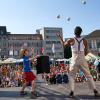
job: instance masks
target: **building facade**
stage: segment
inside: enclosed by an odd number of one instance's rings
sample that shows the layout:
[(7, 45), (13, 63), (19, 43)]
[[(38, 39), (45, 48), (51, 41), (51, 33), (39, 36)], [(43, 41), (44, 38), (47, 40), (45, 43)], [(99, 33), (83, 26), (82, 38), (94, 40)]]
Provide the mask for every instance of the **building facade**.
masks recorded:
[(42, 39), (42, 35), (40, 34), (8, 34), (10, 33), (6, 31), (6, 27), (4, 26), (5, 27), (0, 27), (0, 55), (1, 59), (4, 59), (9, 57), (20, 58), (20, 57), (19, 53), (21, 48), (25, 45), (27, 46), (29, 51), (29, 55), (32, 55), (34, 52), (34, 55), (40, 55), (41, 53), (41, 49), (43, 44), (41, 43), (43, 42)]
[(100, 30), (96, 30), (92, 32), (86, 36), (86, 40), (87, 39), (90, 52), (91, 52), (96, 55), (99, 56), (100, 56)]
[(37, 55), (41, 55), (43, 53), (44, 55), (48, 55), (51, 58), (63, 58), (64, 54), (63, 55), (63, 50), (62, 46), (60, 42), (60, 40), (56, 35), (57, 32), (61, 33), (62, 37), (63, 36), (62, 32), (62, 28), (46, 27), (45, 27), (41, 29), (36, 30), (36, 34), (10, 34), (10, 32), (7, 32), (6, 26), (0, 26), (0, 59), (5, 59), (9, 57), (20, 58), (20, 57), (19, 53), (21, 48), (25, 45), (26, 45), (29, 51), (29, 55), (33, 55), (31, 54)]
[(63, 58), (64, 56), (62, 45), (61, 46), (60, 40), (57, 36), (56, 34), (57, 32), (61, 33), (61, 36), (63, 36), (62, 32), (62, 28), (49, 27), (45, 27), (41, 29), (39, 29), (36, 31), (40, 34), (42, 34), (43, 40), (43, 47), (44, 51), (43, 54), (46, 55), (47, 55), (51, 58)]
[[(0, 59), (4, 59), (9, 57), (20, 58), (19, 52), (21, 48), (25, 45), (27, 46), (29, 51), (29, 55), (35, 54), (34, 55), (34, 56), (37, 55), (41, 55), (43, 53), (44, 55), (48, 55), (51, 58), (64, 58), (64, 54), (62, 44), (61, 46), (60, 40), (56, 35), (57, 32), (59, 32), (63, 38), (63, 35), (62, 28), (50, 27), (44, 27), (40, 29), (36, 30), (36, 34), (10, 34), (10, 32), (7, 32), (6, 26), (0, 26)], [(88, 46), (90, 51), (91, 52), (96, 55), (99, 56), (100, 56), (100, 30), (96, 30), (85, 36), (85, 38), (86, 38), (88, 42)], [(65, 39), (66, 40), (69, 38)]]

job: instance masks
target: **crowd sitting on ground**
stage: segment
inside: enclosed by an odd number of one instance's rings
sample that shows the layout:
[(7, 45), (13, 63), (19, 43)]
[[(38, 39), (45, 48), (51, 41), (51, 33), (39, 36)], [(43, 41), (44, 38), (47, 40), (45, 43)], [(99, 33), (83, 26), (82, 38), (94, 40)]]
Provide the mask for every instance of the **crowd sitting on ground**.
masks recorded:
[[(17, 86), (15, 87), (22, 86), (23, 81), (24, 83), (23, 76), (22, 66), (16, 65), (2, 65), (0, 68), (0, 87), (10, 87)], [(42, 76), (42, 77), (45, 81), (46, 84), (57, 84), (68, 83), (68, 76), (69, 70), (69, 66), (68, 64), (64, 65), (63, 63), (61, 64), (58, 65), (58, 64), (55, 66), (51, 65), (50, 68), (50, 73), (46, 74), (45, 72)], [(95, 81), (99, 80), (97, 68), (94, 64), (94, 61), (88, 61), (88, 65), (90, 70), (91, 75), (93, 76), (94, 81)], [(81, 69), (77, 72), (75, 79), (76, 82), (86, 82), (87, 80), (87, 79)]]
[(21, 86), (23, 81), (24, 81), (22, 75), (22, 67), (21, 67), (17, 65), (16, 66), (14, 65), (15, 66), (7, 65), (2, 65), (0, 68), (0, 87), (10, 87), (17, 86)]
[[(51, 66), (50, 73), (46, 74), (45, 72), (43, 75), (43, 79), (44, 77), (45, 82), (47, 85), (50, 84), (56, 84), (59, 83), (57, 84), (61, 83), (60, 84), (64, 83), (68, 83), (68, 77), (69, 69), (69, 65), (65, 64), (67, 65), (61, 64), (60, 64), (56, 66)], [(98, 67), (94, 65), (94, 60), (92, 61), (88, 61), (88, 64), (90, 72), (94, 80), (95, 81), (99, 80), (97, 68)], [(87, 80), (86, 76), (85, 75), (81, 69), (79, 70), (78, 70), (77, 74), (76, 72), (75, 82), (86, 82)], [(63, 76), (65, 76), (67, 77), (63, 79)]]

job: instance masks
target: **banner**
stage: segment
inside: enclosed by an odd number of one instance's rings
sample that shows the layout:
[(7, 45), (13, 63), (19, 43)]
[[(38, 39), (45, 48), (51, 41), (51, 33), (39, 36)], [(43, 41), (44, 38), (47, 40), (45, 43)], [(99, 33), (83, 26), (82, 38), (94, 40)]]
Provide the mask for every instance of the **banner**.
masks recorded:
[(9, 53), (9, 55), (13, 55), (13, 50), (10, 50)]
[(55, 53), (55, 44), (53, 44), (52, 47), (52, 52)]

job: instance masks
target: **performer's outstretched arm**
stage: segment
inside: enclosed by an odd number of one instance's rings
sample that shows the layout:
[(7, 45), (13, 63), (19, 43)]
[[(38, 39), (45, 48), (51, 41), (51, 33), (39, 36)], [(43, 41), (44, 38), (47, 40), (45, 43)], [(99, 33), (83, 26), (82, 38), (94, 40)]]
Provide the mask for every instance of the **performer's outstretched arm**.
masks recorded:
[(57, 35), (60, 39), (61, 43), (63, 46), (63, 47), (69, 45), (69, 46), (74, 44), (74, 40), (75, 39), (71, 38), (66, 41), (63, 41), (63, 39), (61, 35), (59, 34), (61, 33), (57, 33)]
[(64, 48), (64, 42), (62, 36), (61, 37), (60, 33), (56, 33), (57, 37), (59, 37), (61, 43)]

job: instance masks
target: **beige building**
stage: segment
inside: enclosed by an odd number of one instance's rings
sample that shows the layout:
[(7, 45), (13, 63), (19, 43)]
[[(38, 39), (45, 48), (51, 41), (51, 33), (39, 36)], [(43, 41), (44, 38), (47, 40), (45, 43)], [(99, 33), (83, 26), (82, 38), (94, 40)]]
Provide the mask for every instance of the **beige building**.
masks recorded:
[[(19, 54), (20, 49), (25, 45), (27, 46), (29, 50), (29, 53), (31, 56), (34, 51), (34, 55), (41, 55), (42, 53), (42, 48), (44, 48), (44, 52), (43, 53), (44, 55), (48, 55), (50, 58), (54, 58), (55, 55), (55, 58), (63, 58), (63, 49), (62, 47), (59, 39), (56, 35), (57, 32), (60, 32), (62, 36), (62, 28), (49, 27), (45, 27), (41, 29), (37, 30), (36, 29), (36, 34), (10, 34), (10, 32), (7, 32), (6, 27), (7, 26), (0, 26), (0, 55), (1, 59), (4, 59), (10, 57), (18, 58), (20, 57)], [(54, 46), (53, 51), (52, 48), (53, 44)]]
[(55, 58), (53, 57), (58, 58), (63, 58), (64, 57), (62, 45), (61, 46), (60, 40), (57, 36), (56, 34), (57, 32), (61, 33), (62, 37), (63, 36), (62, 32), (62, 28), (52, 27), (43, 27), (42, 29), (38, 29), (37, 32), (40, 34), (42, 34), (43, 40), (44, 55), (47, 55), (51, 58)]
[(96, 30), (92, 32), (86, 36), (86, 37), (88, 41), (89, 48), (90, 52), (91, 52), (96, 55), (99, 56), (100, 56), (100, 30)]
[(25, 45), (28, 47), (29, 53), (31, 56), (33, 52), (35, 56), (36, 55), (40, 55), (41, 54), (42, 42), (42, 35), (40, 34), (10, 34), (6, 31), (6, 27), (4, 26), (5, 27), (0, 27), (0, 56), (2, 59), (10, 57), (18, 58), (20, 57), (19, 54), (20, 49)]

